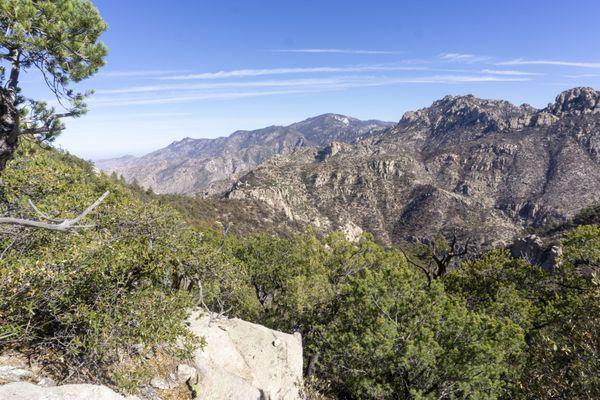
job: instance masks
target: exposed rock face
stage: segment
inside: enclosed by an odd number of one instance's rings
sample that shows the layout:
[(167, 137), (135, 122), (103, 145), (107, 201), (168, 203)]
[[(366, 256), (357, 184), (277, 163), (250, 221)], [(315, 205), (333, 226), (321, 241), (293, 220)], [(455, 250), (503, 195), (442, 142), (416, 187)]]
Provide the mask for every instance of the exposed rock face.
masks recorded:
[(198, 383), (200, 399), (211, 400), (230, 399), (234, 400), (265, 399), (292, 400), (300, 399), (299, 391), (302, 384), (302, 346), (299, 334), (293, 335), (271, 330), (265, 327), (237, 319), (220, 319), (212, 320), (208, 315), (200, 317), (198, 313), (190, 318), (190, 329), (198, 335), (205, 337), (206, 343), (205, 349), (198, 349), (193, 356), (198, 373)]
[(104, 386), (84, 384), (67, 385), (51, 387), (43, 387), (25, 382), (16, 382), (0, 386), (0, 399), (5, 400), (127, 400), (127, 398)]
[(21, 368), (16, 366), (10, 365), (0, 365), (0, 382), (15, 382), (30, 378), (34, 376), (33, 372), (25, 368)]
[(441, 100), (434, 102), (432, 106), (415, 112), (408, 112), (402, 117), (401, 124), (419, 124), (430, 128), (434, 136), (445, 133), (451, 130), (469, 129), (469, 133), (480, 134), (493, 131), (502, 131), (522, 127), (529, 124), (531, 115), (534, 110), (531, 106), (525, 105), (517, 107), (510, 103), (505, 101), (479, 99), (471, 95), (465, 96), (447, 96)]
[(374, 131), (393, 125), (392, 123), (377, 121), (364, 121), (336, 114), (326, 114), (287, 126), (275, 126), (253, 131), (237, 131), (227, 138), (207, 139), (195, 139), (187, 138), (174, 143), (167, 147), (139, 158), (127, 156), (115, 159), (97, 161), (96, 165), (106, 172), (116, 172), (130, 182), (135, 180), (144, 187), (150, 188), (159, 193), (215, 193), (226, 187), (237, 177), (278, 154), (288, 154), (299, 148), (324, 145), (331, 141), (350, 142), (366, 137)]
[(600, 93), (589, 88), (575, 88), (560, 94), (554, 103), (541, 111), (526, 105), (518, 107), (504, 101), (483, 100), (470, 96), (447, 97), (422, 110), (405, 114), (398, 125), (354, 143), (334, 144), (319, 148), (308, 148), (268, 161), (239, 179), (226, 194), (227, 198), (259, 200), (272, 209), (284, 212), (292, 222), (314, 225), (324, 230), (338, 229), (351, 223), (373, 233), (384, 242), (398, 242), (407, 238), (427, 238), (442, 232), (454, 231), (474, 237), (483, 244), (510, 240), (525, 228), (571, 217), (579, 210), (598, 201), (600, 190)]
[(36, 363), (32, 363), (22, 354), (14, 352), (7, 352), (9, 353), (0, 354), (0, 384), (24, 381), (34, 382), (41, 386), (55, 386), (55, 382), (50, 378), (43, 375), (42, 366)]
[(41, 365), (30, 363), (28, 359), (19, 353), (9, 353), (0, 355), (0, 400), (99, 400), (140, 400), (135, 397), (125, 397), (105, 386), (85, 384), (77, 384), (57, 386), (54, 380), (44, 375)]
[(539, 265), (547, 271), (550, 271), (559, 264), (559, 260), (562, 253), (562, 248), (556, 245), (547, 245), (538, 235), (528, 235), (528, 236), (515, 240), (509, 247), (512, 256), (523, 258), (532, 264)]
[(548, 107), (549, 111), (555, 115), (561, 116), (566, 115), (575, 115), (600, 113), (600, 93), (591, 88), (574, 88), (574, 89), (563, 92), (557, 98), (554, 104), (550, 104)]
[[(228, 319), (207, 314), (193, 313), (189, 320), (189, 329), (198, 336), (204, 338), (206, 346), (196, 349), (191, 365), (180, 364), (165, 377), (154, 377), (147, 385), (143, 385), (137, 396), (125, 397), (104, 386), (80, 384), (58, 386), (52, 381), (26, 366), (23, 357), (16, 355), (0, 356), (0, 400), (138, 400), (142, 399), (153, 400), (161, 398), (162, 394), (171, 396), (183, 387), (187, 397), (194, 392), (196, 398), (204, 400), (219, 400), (223, 399), (238, 400), (299, 400), (302, 383), (303, 362), (302, 353), (302, 341), (299, 334), (287, 334), (238, 319)], [(160, 396), (155, 389), (160, 390)]]

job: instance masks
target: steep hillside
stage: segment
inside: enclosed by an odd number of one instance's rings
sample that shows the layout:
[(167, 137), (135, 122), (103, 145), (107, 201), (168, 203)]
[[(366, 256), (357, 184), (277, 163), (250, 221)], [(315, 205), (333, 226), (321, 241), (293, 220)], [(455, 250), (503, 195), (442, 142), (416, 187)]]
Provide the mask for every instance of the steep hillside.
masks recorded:
[(252, 131), (236, 131), (231, 136), (214, 139), (194, 139), (188, 138), (173, 143), (167, 147), (139, 158), (128, 156), (115, 159), (98, 161), (95, 165), (107, 172), (114, 172), (125, 177), (128, 182), (135, 180), (143, 187), (150, 188), (159, 193), (181, 193), (185, 194), (218, 192), (242, 174), (257, 166), (275, 155), (292, 153), (296, 148), (324, 145), (333, 140), (351, 142), (368, 136), (375, 130), (384, 128), (393, 124), (380, 121), (364, 121), (336, 114), (326, 114), (287, 126), (274, 126)]
[(433, 237), (438, 232), (458, 231), (485, 243), (507, 240), (527, 227), (541, 226), (553, 221), (563, 221), (598, 200), (600, 192), (600, 93), (590, 88), (575, 88), (560, 94), (555, 101), (540, 111), (528, 105), (516, 106), (504, 101), (484, 100), (471, 96), (446, 97), (423, 109), (405, 114), (397, 126), (352, 144), (333, 142), (324, 147), (302, 149), (291, 154), (274, 158), (239, 179), (224, 196), (230, 199), (258, 199), (274, 210), (283, 211), (292, 222), (313, 224), (324, 230), (356, 226), (372, 232), (383, 242), (398, 242), (404, 239)]

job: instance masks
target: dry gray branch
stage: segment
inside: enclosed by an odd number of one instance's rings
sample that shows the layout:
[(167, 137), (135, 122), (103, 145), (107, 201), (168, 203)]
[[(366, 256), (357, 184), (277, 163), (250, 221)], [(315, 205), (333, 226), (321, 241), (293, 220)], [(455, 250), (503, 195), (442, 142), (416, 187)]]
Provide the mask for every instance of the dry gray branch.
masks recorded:
[(93, 225), (78, 225), (80, 221), (88, 215), (92, 211), (110, 194), (107, 190), (106, 192), (80, 214), (76, 217), (72, 219), (64, 219), (62, 220), (49, 217), (48, 215), (42, 212), (30, 201), (30, 206), (42, 220), (50, 221), (46, 222), (9, 217), (0, 217), (0, 224), (6, 224), (27, 227), (37, 228), (63, 232), (67, 232), (75, 229), (79, 229), (93, 227)]

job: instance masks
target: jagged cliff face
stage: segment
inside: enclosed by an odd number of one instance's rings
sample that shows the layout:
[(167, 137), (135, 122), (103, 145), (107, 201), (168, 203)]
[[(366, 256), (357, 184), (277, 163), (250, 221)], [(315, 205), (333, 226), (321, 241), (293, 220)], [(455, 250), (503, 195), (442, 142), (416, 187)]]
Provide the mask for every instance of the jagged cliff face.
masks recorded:
[(116, 172), (130, 182), (135, 180), (144, 187), (150, 188), (159, 193), (204, 194), (217, 193), (228, 187), (237, 177), (276, 155), (290, 153), (299, 148), (310, 146), (322, 146), (333, 140), (350, 142), (367, 137), (376, 131), (394, 124), (380, 121), (364, 121), (336, 114), (326, 114), (284, 127), (275, 126), (253, 131), (237, 131), (227, 138), (207, 139), (195, 139), (187, 138), (174, 143), (167, 147), (142, 157), (124, 157), (116, 159), (97, 161), (97, 166), (108, 173)]
[(314, 225), (323, 230), (335, 229), (372, 231), (380, 240), (390, 243), (413, 238), (428, 238), (440, 232), (456, 231), (485, 243), (508, 240), (528, 226), (539, 226), (553, 220), (564, 220), (582, 208), (600, 200), (600, 92), (587, 88), (576, 88), (560, 94), (554, 103), (541, 110), (525, 105), (518, 107), (504, 101), (484, 100), (471, 96), (447, 97), (422, 110), (407, 113), (396, 126), (352, 144), (335, 142), (321, 148), (307, 148), (271, 159), (235, 182), (225, 196), (232, 199), (250, 199), (262, 201), (266, 207), (285, 213), (290, 221)]

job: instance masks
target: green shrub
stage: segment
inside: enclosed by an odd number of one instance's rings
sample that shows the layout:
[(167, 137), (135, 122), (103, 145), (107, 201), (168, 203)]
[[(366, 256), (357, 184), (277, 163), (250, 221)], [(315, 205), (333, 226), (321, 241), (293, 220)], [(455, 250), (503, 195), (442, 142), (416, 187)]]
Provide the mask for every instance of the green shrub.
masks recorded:
[(335, 302), (335, 316), (324, 332), (323, 367), (329, 379), (337, 384), (337, 389), (353, 398), (385, 399), (390, 398), (408, 399), (469, 398), (496, 398), (506, 392), (509, 380), (514, 374), (509, 360), (522, 351), (523, 339), (521, 330), (511, 321), (469, 311), (461, 301), (446, 294), (442, 284), (436, 281), (429, 287), (419, 272), (410, 270), (406, 265), (398, 263), (364, 270), (352, 278)]
[(562, 263), (553, 274), (545, 278), (551, 290), (539, 305), (543, 310), (532, 329), (527, 364), (522, 380), (520, 395), (524, 398), (554, 398), (591, 399), (600, 398), (600, 318), (600, 283), (598, 279), (600, 268), (600, 225), (584, 225), (566, 233), (562, 243), (563, 251)]
[(410, 268), (401, 253), (379, 246), (367, 235), (358, 243), (347, 242), (341, 234), (332, 234), (320, 240), (310, 233), (285, 238), (263, 235), (249, 240), (229, 242), (228, 248), (246, 267), (262, 309), (256, 320), (273, 328), (288, 331), (298, 330), (302, 333), (306, 362), (317, 356), (314, 368), (319, 381), (314, 383), (328, 394), (343, 398), (458, 398), (465, 397), (494, 398), (508, 391), (511, 379), (518, 377), (518, 370), (513, 370), (512, 361), (520, 355), (524, 346), (523, 330), (508, 318), (468, 310), (462, 297), (447, 294), (441, 282), (437, 281), (430, 286), (421, 271)]
[(462, 268), (449, 275), (446, 284), (451, 294), (465, 298), (471, 310), (496, 317), (507, 318), (519, 325), (526, 339), (527, 346), (520, 356), (512, 360), (514, 371), (522, 371), (512, 388), (511, 398), (600, 398), (599, 386), (600, 366), (600, 341), (597, 333), (600, 328), (600, 292), (597, 280), (593, 279), (591, 273), (598, 270), (600, 258), (600, 230), (598, 226), (582, 226), (566, 233), (562, 245), (564, 253), (560, 265), (550, 274), (520, 259), (513, 259), (504, 251), (494, 251), (476, 260), (464, 264)]
[(186, 227), (177, 213), (166, 207), (140, 201), (124, 186), (95, 173), (89, 164), (64, 154), (25, 143), (21, 155), (11, 162), (2, 177), (2, 212), (29, 218), (38, 218), (27, 206), (26, 199), (31, 199), (40, 209), (53, 216), (63, 218), (75, 216), (107, 189), (112, 193), (84, 222), (95, 224), (94, 228), (65, 233), (36, 229), (14, 229), (2, 235), (1, 242), (3, 251), (0, 261), (0, 345), (51, 353), (68, 367), (77, 366), (93, 375), (110, 375), (113, 366), (127, 360), (135, 365), (136, 349), (140, 343), (150, 349), (160, 347), (174, 355), (196, 341), (185, 328), (184, 320), (192, 300), (187, 292), (172, 289), (172, 276), (180, 258), (179, 240)]

